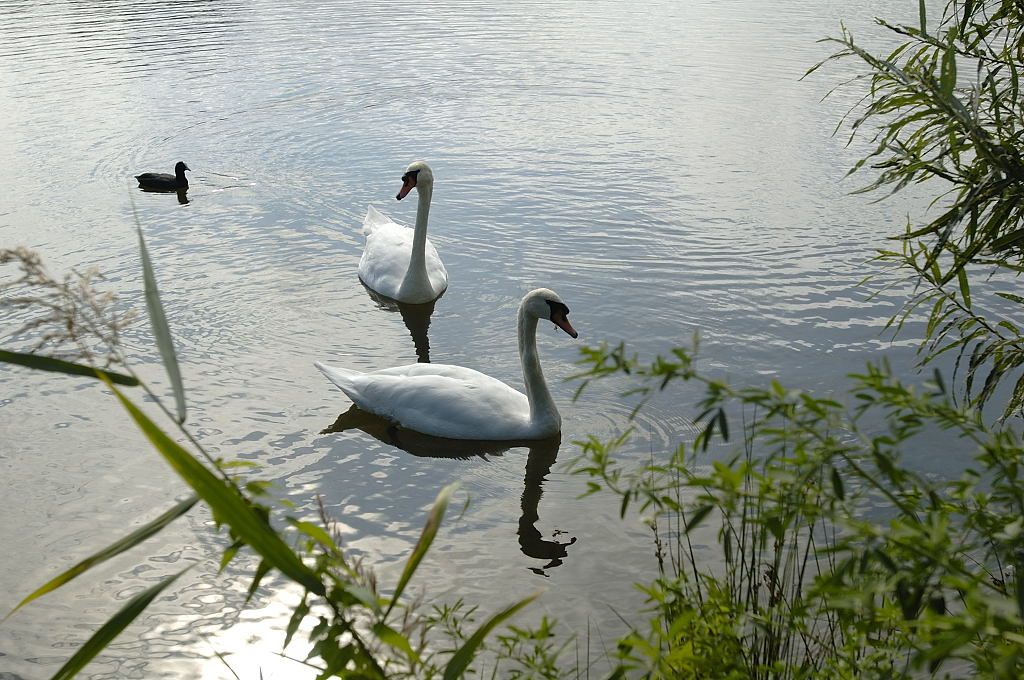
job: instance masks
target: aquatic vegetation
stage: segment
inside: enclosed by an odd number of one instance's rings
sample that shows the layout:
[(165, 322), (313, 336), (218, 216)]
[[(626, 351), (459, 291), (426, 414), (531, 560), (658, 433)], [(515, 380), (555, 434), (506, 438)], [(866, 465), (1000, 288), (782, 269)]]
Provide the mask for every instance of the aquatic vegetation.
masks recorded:
[[(853, 376), (847, 399), (851, 406), (772, 383), (762, 388), (735, 388), (700, 371), (693, 352), (682, 349), (644, 364), (620, 346), (589, 349), (583, 361), (582, 384), (618, 373), (633, 376), (632, 392), (645, 398), (676, 385), (697, 388), (700, 435), (640, 467), (626, 466), (614, 455), (631, 433), (584, 441), (573, 470), (590, 478), (590, 492), (615, 494), (624, 515), (631, 509), (644, 514), (653, 532), (662, 578), (642, 587), (651, 608), (648, 630), (637, 629), (619, 641), (620, 672), (651, 677), (707, 678), (904, 677), (951, 672), (986, 677), (1020, 677), (1024, 670), (1024, 583), (1020, 578), (1024, 548), (1024, 466), (1024, 443), (1013, 429), (988, 425), (977, 409), (956, 404), (940, 378), (917, 387), (896, 379), (886, 365), (869, 365)], [(920, 451), (962, 458), (966, 470), (956, 479), (934, 478), (913, 468), (907, 452)], [(742, 449), (732, 452), (730, 420), (742, 419)], [(934, 450), (934, 432), (944, 432), (941, 450)]]

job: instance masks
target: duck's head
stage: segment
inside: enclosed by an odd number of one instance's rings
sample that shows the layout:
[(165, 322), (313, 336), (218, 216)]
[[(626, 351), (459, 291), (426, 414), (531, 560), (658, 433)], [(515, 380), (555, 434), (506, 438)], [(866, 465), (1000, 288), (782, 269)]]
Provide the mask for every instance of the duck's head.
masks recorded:
[(183, 160), (176, 163), (174, 170), (177, 176), (183, 176), (185, 171), (190, 171), (190, 169)]
[(526, 313), (540, 319), (549, 320), (573, 338), (578, 338), (578, 333), (568, 321), (569, 308), (553, 290), (541, 288), (529, 292), (523, 299), (521, 307)]
[(432, 189), (433, 177), (432, 172), (429, 166), (424, 161), (416, 161), (409, 165), (402, 177), (403, 184), (402, 187), (396, 196), (396, 200), (402, 200), (414, 187), (420, 192), (423, 188)]

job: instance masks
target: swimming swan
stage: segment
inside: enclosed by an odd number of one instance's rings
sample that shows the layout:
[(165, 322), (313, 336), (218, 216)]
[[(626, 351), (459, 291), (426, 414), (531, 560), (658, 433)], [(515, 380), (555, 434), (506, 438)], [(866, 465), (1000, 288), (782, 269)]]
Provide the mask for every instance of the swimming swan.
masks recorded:
[(414, 230), (401, 226), (379, 212), (371, 204), (364, 220), (365, 247), (358, 268), (358, 276), (368, 287), (382, 295), (400, 302), (416, 304), (436, 300), (447, 288), (447, 272), (434, 247), (426, 238), (427, 224), (433, 185), (432, 171), (426, 163), (419, 161), (409, 165), (402, 177), (403, 185), (395, 199), (402, 200), (414, 187), (418, 194), (418, 207)]
[(544, 380), (536, 347), (537, 319), (548, 319), (575, 339), (578, 335), (567, 319), (569, 309), (554, 291), (541, 288), (530, 292), (522, 299), (518, 314), (518, 342), (526, 391), (525, 395), (496, 379), (474, 370), (459, 366), (421, 363), (384, 369), (368, 373), (331, 367), (315, 362), (316, 367), (362, 409), (386, 418), (408, 429), (430, 435), (455, 439), (499, 440), (535, 440), (552, 436), (560, 431), (561, 419)]

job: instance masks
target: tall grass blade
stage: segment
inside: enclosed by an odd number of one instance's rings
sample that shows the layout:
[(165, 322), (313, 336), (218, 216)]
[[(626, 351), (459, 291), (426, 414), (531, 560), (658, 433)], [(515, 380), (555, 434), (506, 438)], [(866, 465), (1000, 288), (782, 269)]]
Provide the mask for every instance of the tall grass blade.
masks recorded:
[(477, 650), (491, 630), (512, 616), (539, 596), (541, 592), (537, 592), (495, 614), (481, 625), (466, 642), (452, 657), (447, 665), (443, 676), (444, 680), (454, 680), (462, 675), (469, 666)]
[(269, 563), (308, 590), (319, 595), (325, 594), (324, 585), (296, 554), (252, 507), (237, 489), (215, 476), (191, 454), (171, 439), (113, 385), (109, 385), (126, 410), (157, 450), (186, 483), (209, 505), (214, 515), (233, 528), (238, 537), (242, 539)]
[(191, 566), (165, 579), (134, 597), (85, 642), (79, 650), (57, 672), (51, 680), (65, 680), (73, 677), (83, 668), (135, 619), (139, 616), (152, 601), (165, 589), (192, 567)]
[(429, 548), (436, 535), (451, 497), (458, 484), (450, 484), (440, 491), (430, 512), (423, 530), (414, 549), (407, 562), (385, 614), (385, 618), (399, 601), (401, 595)]
[(0, 362), (16, 364), (39, 370), (96, 378), (98, 374), (103, 376), (111, 382), (128, 386), (137, 386), (139, 381), (131, 376), (49, 357), (32, 354), (12, 352), (0, 349)]
[(5, 619), (26, 604), (60, 587), (91, 568), (135, 546), (159, 532), (170, 523), (190, 510), (198, 500), (198, 496), (190, 496), (154, 520), (75, 565), (38, 588), (26, 597), (9, 613)]
[(141, 227), (137, 226), (141, 259), (143, 270), (146, 305), (152, 328), (164, 366), (171, 383), (175, 398), (178, 422), (183, 423), (186, 417), (186, 406), (183, 386), (180, 371), (169, 328), (160, 298), (155, 275), (144, 240)]

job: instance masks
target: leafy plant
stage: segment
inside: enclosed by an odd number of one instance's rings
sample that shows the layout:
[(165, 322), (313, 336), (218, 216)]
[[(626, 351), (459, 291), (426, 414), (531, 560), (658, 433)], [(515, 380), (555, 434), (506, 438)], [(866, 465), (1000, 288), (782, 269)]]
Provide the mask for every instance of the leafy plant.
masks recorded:
[[(978, 411), (955, 404), (939, 379), (919, 389), (895, 379), (885, 363), (852, 376), (851, 407), (773, 383), (768, 388), (736, 388), (700, 373), (690, 352), (680, 349), (644, 365), (621, 345), (587, 350), (579, 379), (584, 383), (618, 373), (632, 375), (638, 384), (630, 391), (644, 398), (677, 382), (695, 383), (705, 393), (699, 404), (701, 433), (662, 459), (638, 468), (625, 467), (614, 455), (625, 438), (583, 441), (573, 470), (594, 480), (590, 490), (618, 495), (623, 514), (631, 507), (650, 516), (663, 577), (643, 590), (655, 614), (648, 630), (637, 628), (619, 642), (620, 672), (655, 677), (727, 678), (906, 677), (953, 667), (984, 677), (1020, 677), (1024, 670), (1024, 587), (1019, 576), (1024, 552), (1024, 485), (1021, 480), (1024, 446), (1015, 431), (987, 427)], [(957, 480), (936, 480), (915, 471), (902, 459), (935, 431), (947, 431), (945, 453), (971, 463)], [(730, 439), (729, 413), (746, 417), (741, 453), (710, 458), (711, 443)], [(717, 551), (697, 551), (690, 538), (697, 529), (714, 532)]]
[[(868, 68), (845, 85), (866, 84), (866, 94), (844, 119), (852, 137), (872, 128), (874, 149), (850, 170), (851, 174), (868, 166), (879, 174), (862, 192), (886, 189), (892, 194), (910, 185), (935, 184), (930, 216), (919, 226), (908, 222), (905, 232), (895, 237), (898, 247), (880, 250), (879, 259), (906, 272), (915, 292), (889, 323), (898, 330), (920, 308), (927, 316), (922, 358), (925, 364), (948, 352), (956, 353), (956, 369), (965, 375), (965, 394), (976, 404), (989, 402), (1001, 382), (1012, 381), (1012, 391), (1003, 411), (1004, 417), (1024, 409), (1024, 337), (1020, 334), (1024, 298), (1017, 293), (1015, 282), (1024, 268), (1024, 153), (1020, 82), (1024, 60), (1024, 8), (1015, 0), (950, 0), (936, 21), (930, 22), (926, 0), (920, 0), (918, 25), (893, 24), (878, 18), (877, 23), (903, 40), (892, 52), (881, 57), (861, 47), (844, 26), (840, 37), (826, 39), (842, 48), (808, 73), (833, 60), (858, 59)], [(994, 290), (994, 295), (971, 295), (978, 286)]]

